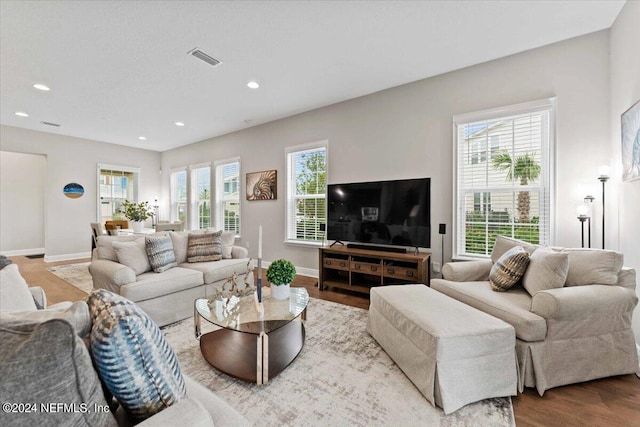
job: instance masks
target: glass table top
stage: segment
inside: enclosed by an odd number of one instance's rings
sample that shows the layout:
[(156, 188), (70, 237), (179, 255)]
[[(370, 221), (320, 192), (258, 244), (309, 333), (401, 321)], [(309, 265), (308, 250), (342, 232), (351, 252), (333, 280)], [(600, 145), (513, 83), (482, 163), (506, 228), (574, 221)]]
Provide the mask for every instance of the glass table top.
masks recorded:
[(195, 300), (195, 309), (202, 318), (213, 324), (227, 329), (256, 334), (262, 332), (269, 333), (287, 324), (302, 314), (306, 309), (309, 299), (308, 291), (304, 288), (296, 287), (290, 288), (290, 295), (288, 299), (282, 300), (271, 299), (271, 291), (269, 286), (262, 287), (264, 314), (261, 319), (257, 310), (253, 294), (242, 297), (233, 296), (229, 298), (219, 297), (210, 305), (208, 299), (204, 298)]

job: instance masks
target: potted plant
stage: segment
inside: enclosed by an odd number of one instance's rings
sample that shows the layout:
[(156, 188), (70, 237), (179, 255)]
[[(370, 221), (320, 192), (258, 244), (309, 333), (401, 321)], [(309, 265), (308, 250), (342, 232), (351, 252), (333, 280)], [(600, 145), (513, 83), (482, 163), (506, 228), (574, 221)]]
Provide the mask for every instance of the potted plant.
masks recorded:
[(132, 227), (134, 230), (134, 232), (141, 232), (143, 228), (143, 222), (152, 216), (152, 212), (147, 201), (139, 203), (131, 202), (125, 200), (120, 207), (119, 212), (123, 214), (128, 220), (132, 222)]
[(289, 296), (290, 283), (294, 280), (296, 273), (295, 266), (289, 261), (283, 259), (279, 259), (271, 263), (267, 269), (266, 278), (271, 284), (271, 297), (274, 299), (287, 299)]

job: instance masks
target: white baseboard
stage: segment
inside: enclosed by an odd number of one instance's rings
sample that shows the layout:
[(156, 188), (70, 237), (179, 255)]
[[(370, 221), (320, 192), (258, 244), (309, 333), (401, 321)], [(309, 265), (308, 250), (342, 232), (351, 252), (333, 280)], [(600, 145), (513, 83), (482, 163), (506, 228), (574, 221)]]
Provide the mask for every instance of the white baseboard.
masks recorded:
[(44, 254), (45, 252), (45, 248), (33, 248), (29, 249), (18, 250), (8, 251), (4, 251), (0, 252), (0, 255), (3, 255), (8, 257), (13, 256), (20, 256), (33, 255)]
[(50, 256), (45, 255), (44, 260), (46, 262), (54, 262), (72, 260), (86, 258), (91, 258), (91, 252), (84, 252), (82, 253), (66, 254)]

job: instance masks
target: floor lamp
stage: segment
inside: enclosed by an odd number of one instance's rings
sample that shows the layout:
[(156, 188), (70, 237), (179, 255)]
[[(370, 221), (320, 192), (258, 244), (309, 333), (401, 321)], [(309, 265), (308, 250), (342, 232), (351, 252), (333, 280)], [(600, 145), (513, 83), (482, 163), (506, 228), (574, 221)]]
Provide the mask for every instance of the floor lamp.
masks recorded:
[(609, 173), (610, 171), (609, 166), (605, 165), (599, 168), (599, 175), (598, 179), (602, 182), (602, 249), (605, 249), (605, 185), (609, 177)]
[[(587, 214), (588, 212), (588, 207), (585, 205), (579, 205), (577, 209), (577, 213), (578, 213), (577, 219), (581, 222), (581, 247), (584, 248), (585, 246), (585, 236), (584, 229), (585, 221), (589, 218)], [(589, 241), (590, 239), (590, 231), (589, 233)]]
[(588, 232), (588, 248), (591, 248), (591, 228), (592, 206), (594, 200), (595, 200), (594, 196), (590, 195), (586, 195), (584, 199), (585, 205), (587, 206), (588, 210), (587, 226)]

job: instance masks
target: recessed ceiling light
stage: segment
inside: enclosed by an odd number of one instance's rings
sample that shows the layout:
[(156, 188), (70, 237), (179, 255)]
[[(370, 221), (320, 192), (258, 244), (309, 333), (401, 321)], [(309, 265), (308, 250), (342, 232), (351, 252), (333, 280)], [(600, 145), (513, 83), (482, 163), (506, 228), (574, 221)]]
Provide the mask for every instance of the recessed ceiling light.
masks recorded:
[(251, 81), (247, 83), (247, 86), (252, 89), (255, 89), (259, 88), (260, 85), (256, 82), (255, 81)]
[(147, 138), (143, 136), (139, 136), (138, 139), (140, 140), (144, 140), (142, 141), (147, 140)]
[(15, 115), (22, 117), (29, 117), (29, 115), (28, 114), (24, 112), (18, 111), (19, 112), (15, 112)]
[(178, 121), (179, 122), (175, 122), (175, 125), (181, 127), (185, 126), (186, 125), (182, 122)]
[(33, 87), (39, 90), (44, 91), (50, 91), (50, 88), (47, 86), (43, 84), (34, 84)]

